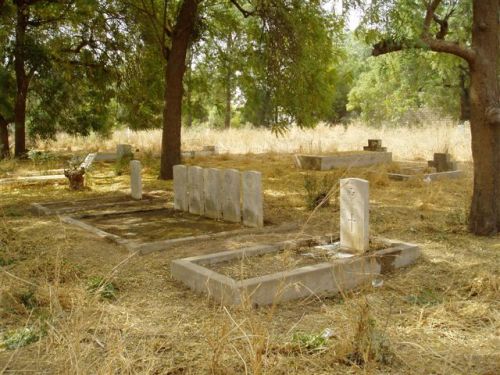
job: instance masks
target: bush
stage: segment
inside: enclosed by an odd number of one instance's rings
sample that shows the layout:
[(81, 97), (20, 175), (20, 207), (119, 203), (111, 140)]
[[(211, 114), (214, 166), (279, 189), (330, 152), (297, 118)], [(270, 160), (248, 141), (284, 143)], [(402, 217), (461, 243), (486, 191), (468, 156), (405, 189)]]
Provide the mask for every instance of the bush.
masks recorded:
[(335, 183), (335, 177), (331, 174), (326, 174), (321, 177), (315, 174), (311, 173), (305, 175), (303, 185), (306, 192), (305, 202), (308, 209), (313, 210), (318, 206), (325, 207), (329, 204), (328, 194)]

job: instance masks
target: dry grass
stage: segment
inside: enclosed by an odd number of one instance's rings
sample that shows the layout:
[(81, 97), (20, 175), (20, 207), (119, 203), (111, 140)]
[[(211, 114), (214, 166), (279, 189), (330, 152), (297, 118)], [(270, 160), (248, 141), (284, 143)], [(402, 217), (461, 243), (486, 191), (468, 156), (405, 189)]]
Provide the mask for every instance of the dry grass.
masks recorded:
[[(128, 189), (127, 175), (115, 176), (110, 165), (98, 164), (89, 182), (90, 191), (71, 193), (64, 185), (0, 186), (0, 289), (0, 336), (27, 326), (42, 337), (37, 342), (17, 349), (0, 351), (0, 373), (109, 374), (403, 374), (495, 374), (499, 372), (500, 286), (499, 265), (500, 237), (478, 238), (467, 233), (465, 224), (471, 189), (471, 173), (468, 169), (465, 178), (428, 184), (419, 181), (397, 182), (387, 180), (384, 167), (319, 172), (312, 172), (319, 176), (330, 174), (333, 181), (345, 176), (367, 178), (371, 183), (371, 234), (420, 243), (424, 255), (416, 265), (384, 277), (383, 285), (327, 298), (319, 296), (275, 306), (254, 309), (249, 306), (223, 308), (170, 278), (169, 267), (173, 259), (297, 237), (298, 233), (243, 236), (191, 244), (141, 257), (129, 254), (118, 246), (61, 223), (54, 217), (34, 217), (26, 208), (30, 202), (105, 196)], [(260, 155), (225, 155), (188, 161), (199, 165), (261, 170), (263, 174), (266, 219), (275, 224), (299, 220), (304, 234), (338, 233), (338, 183), (331, 187), (330, 206), (311, 211), (306, 208), (303, 172), (294, 168), (291, 156), (274, 152)], [(158, 159), (143, 152), (145, 190), (171, 190), (171, 184), (157, 180)], [(99, 276), (117, 286), (116, 299), (103, 299), (98, 291), (89, 291), (88, 279)], [(333, 332), (332, 338), (308, 345), (294, 338), (297, 332), (315, 340), (326, 327)], [(435, 147), (422, 140), (424, 148), (405, 150), (405, 156), (426, 154)], [(191, 147), (215, 142), (211, 138), (187, 144)], [(360, 146), (367, 141), (368, 134), (358, 141)], [(382, 137), (390, 148), (392, 141)]]
[[(471, 161), (470, 146), (470, 129), (457, 127), (452, 122), (436, 121), (426, 127), (410, 129), (406, 128), (387, 128), (375, 129), (360, 123), (351, 124), (346, 128), (340, 125), (334, 126), (319, 125), (314, 129), (303, 129), (293, 128), (282, 137), (277, 137), (265, 129), (251, 128), (220, 130), (204, 127), (184, 128), (182, 136), (182, 149), (187, 150), (201, 149), (205, 145), (216, 145), (222, 153), (238, 154), (257, 153), (323, 153), (337, 151), (361, 150), (369, 138), (380, 138), (397, 159), (419, 159), (426, 160), (432, 157), (432, 153), (448, 151), (458, 160)], [(117, 143), (127, 143), (142, 151), (156, 154), (160, 153), (161, 130), (156, 130), (135, 132), (127, 130), (115, 132), (110, 139), (102, 139), (95, 135), (83, 138), (76, 138), (61, 134), (56, 142), (37, 145), (42, 149), (64, 151), (83, 151), (114, 150)]]

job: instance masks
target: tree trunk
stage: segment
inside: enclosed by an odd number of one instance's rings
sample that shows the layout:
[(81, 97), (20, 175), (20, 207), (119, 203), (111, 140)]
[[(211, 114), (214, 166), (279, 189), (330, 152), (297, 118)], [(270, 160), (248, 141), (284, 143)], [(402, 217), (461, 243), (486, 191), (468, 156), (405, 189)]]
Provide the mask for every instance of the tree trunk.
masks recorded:
[(471, 113), (472, 152), (474, 163), (474, 184), (472, 202), (470, 210), (469, 225), (471, 232), (480, 235), (489, 235), (497, 233), (500, 229), (500, 134), (498, 117), (492, 118), (491, 114), (500, 110), (499, 95), (499, 90), (496, 71), (499, 48), (499, 28), (498, 24), (499, 0), (474, 0), (473, 5), (473, 16), (472, 47), (476, 55), (474, 62), (470, 67), (471, 81), (470, 89)]
[(180, 163), (181, 159), (181, 119), (183, 88), (183, 78), (186, 68), (186, 59), (188, 47), (194, 27), (198, 3), (198, 0), (184, 0), (181, 6), (176, 22), (172, 38), (171, 48), (167, 65), (165, 71), (165, 85), (162, 142), (160, 179), (173, 179), (173, 166)]
[(232, 33), (230, 32), (227, 39), (226, 54), (227, 55), (226, 60), (226, 73), (225, 82), (226, 86), (225, 111), (224, 128), (229, 129), (231, 125), (231, 110), (232, 88), (232, 73), (231, 60), (232, 56), (231, 55), (233, 43)]
[(15, 48), (14, 52), (15, 56), (15, 61), (14, 65), (16, 77), (17, 90), (15, 100), (14, 116), (15, 128), (15, 157), (22, 157), (26, 155), (25, 134), (26, 105), (28, 86), (28, 77), (25, 70), (25, 37), (28, 19), (28, 6), (23, 1), (17, 5), (17, 19), (15, 41)]
[(9, 122), (1, 115), (0, 116), (0, 160), (7, 158), (10, 156), (9, 142), (8, 127)]
[(460, 117), (459, 119), (461, 123), (465, 122), (470, 120), (470, 91), (469, 87), (467, 83), (467, 78), (468, 72), (462, 72), (460, 75)]

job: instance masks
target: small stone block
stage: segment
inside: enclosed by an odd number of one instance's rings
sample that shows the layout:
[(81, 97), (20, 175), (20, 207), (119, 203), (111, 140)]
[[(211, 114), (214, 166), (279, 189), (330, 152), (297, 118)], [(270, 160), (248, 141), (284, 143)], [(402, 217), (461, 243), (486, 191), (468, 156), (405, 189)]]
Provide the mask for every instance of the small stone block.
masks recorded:
[(365, 180), (357, 178), (340, 179), (340, 244), (342, 248), (351, 249), (357, 251), (366, 252), (369, 248), (369, 183)]
[(233, 169), (223, 170), (223, 204), (222, 202), (223, 217), (224, 221), (235, 222), (241, 222), (240, 195), (240, 171)]
[(131, 190), (131, 196), (133, 199), (140, 200), (142, 199), (142, 180), (141, 171), (142, 167), (140, 161), (136, 160), (132, 160), (130, 163)]
[(204, 215), (204, 177), (203, 168), (196, 166), (188, 166), (188, 188), (189, 210), (190, 213), (200, 215)]
[(182, 211), (188, 211), (188, 190), (187, 167), (184, 165), (175, 165), (173, 168), (173, 179), (174, 201), (174, 209)]
[(214, 168), (208, 168), (204, 170), (204, 186), (205, 208), (205, 216), (210, 218), (217, 219), (222, 219), (222, 200), (223, 198), (222, 193), (223, 175), (221, 170)]
[(247, 226), (256, 227), (263, 227), (263, 202), (262, 191), (261, 172), (249, 171), (247, 172), (243, 172), (242, 176), (243, 184), (242, 190), (243, 210), (243, 224)]

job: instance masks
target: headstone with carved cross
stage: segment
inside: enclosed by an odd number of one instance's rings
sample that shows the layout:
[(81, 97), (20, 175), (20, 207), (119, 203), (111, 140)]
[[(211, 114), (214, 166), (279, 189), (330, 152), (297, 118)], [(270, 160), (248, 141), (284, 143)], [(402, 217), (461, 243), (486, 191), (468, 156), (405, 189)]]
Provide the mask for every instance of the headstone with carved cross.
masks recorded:
[(369, 249), (369, 183), (365, 180), (357, 178), (340, 179), (340, 245), (342, 248), (365, 252)]

